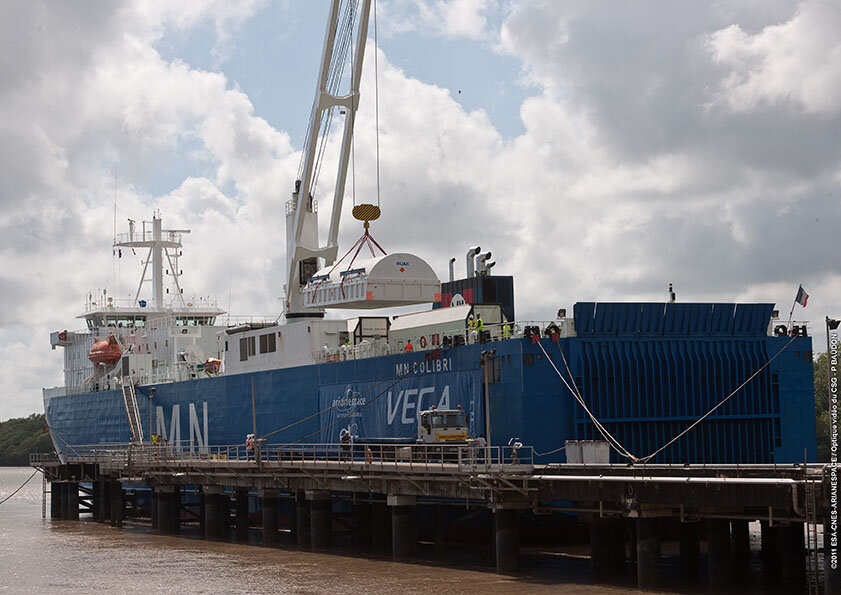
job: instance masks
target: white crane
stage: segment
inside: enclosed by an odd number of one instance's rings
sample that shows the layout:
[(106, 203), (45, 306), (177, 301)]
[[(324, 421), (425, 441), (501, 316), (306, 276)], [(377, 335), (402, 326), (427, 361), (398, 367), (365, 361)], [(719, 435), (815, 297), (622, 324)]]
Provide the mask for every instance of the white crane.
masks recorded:
[[(323, 317), (323, 308), (304, 308), (302, 286), (319, 268), (319, 257), (329, 266), (336, 260), (338, 248), (338, 232), (348, 168), (355, 117), (359, 103), (359, 89), (366, 42), (371, 0), (332, 0), (329, 15), (316, 92), (305, 142), (301, 167), (292, 198), (286, 205), (287, 257), (288, 262), (285, 315), (287, 319)], [(317, 204), (313, 197), (319, 171), (320, 161), (330, 130), (330, 123), (336, 109), (342, 109), (345, 115), (343, 133), (329, 231), (326, 245), (320, 245), (318, 236)], [(350, 90), (344, 95), (337, 94), (342, 79), (346, 56), (354, 30), (355, 23), (356, 39), (351, 63)]]

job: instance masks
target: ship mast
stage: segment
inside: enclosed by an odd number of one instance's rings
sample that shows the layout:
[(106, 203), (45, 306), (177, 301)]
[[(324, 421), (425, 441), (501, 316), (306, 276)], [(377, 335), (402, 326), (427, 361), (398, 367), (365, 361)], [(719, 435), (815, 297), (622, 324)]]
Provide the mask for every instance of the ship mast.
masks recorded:
[(115, 237), (114, 247), (121, 248), (149, 248), (148, 253), (143, 262), (143, 270), (134, 300), (133, 305), (137, 306), (143, 284), (148, 281), (147, 276), (148, 265), (152, 263), (152, 274), (153, 294), (155, 302), (154, 307), (159, 310), (164, 308), (163, 289), (163, 261), (166, 257), (175, 285), (177, 298), (181, 306), (185, 306), (179, 282), (180, 272), (178, 268), (178, 259), (181, 246), (181, 235), (191, 232), (187, 230), (163, 230), (160, 216), (155, 214), (151, 222), (151, 230), (147, 231), (146, 227), (147, 221), (142, 221), (142, 230), (138, 233), (135, 229), (135, 221), (129, 218), (129, 232), (125, 234), (120, 234)]
[[(341, 0), (332, 0), (329, 15), (316, 92), (305, 142), (301, 169), (293, 191), (292, 199), (286, 203), (287, 260), (286, 319), (324, 317), (323, 308), (304, 308), (302, 287), (319, 268), (319, 259), (323, 258), (326, 265), (332, 264), (338, 255), (338, 231), (351, 148), (354, 122), (359, 103), (359, 89), (366, 41), (371, 0), (346, 0), (344, 14), (340, 15)], [(346, 112), (329, 231), (326, 245), (320, 247), (318, 235), (317, 204), (313, 196), (322, 151), (320, 145), (327, 142), (332, 114), (340, 107)], [(355, 49), (352, 54), (350, 89), (346, 95), (337, 94), (344, 64), (344, 56), (350, 41), (357, 9), (359, 12)]]

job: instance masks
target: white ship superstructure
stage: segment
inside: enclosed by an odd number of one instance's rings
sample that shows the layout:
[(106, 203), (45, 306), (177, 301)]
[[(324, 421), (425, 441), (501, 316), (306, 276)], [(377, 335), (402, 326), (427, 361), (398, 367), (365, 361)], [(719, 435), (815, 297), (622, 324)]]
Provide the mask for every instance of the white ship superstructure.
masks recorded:
[[(120, 378), (128, 377), (134, 385), (185, 380), (219, 372), (220, 334), (226, 327), (218, 321), (225, 312), (205, 298), (186, 301), (179, 283), (182, 236), (189, 230), (163, 230), (160, 216), (156, 215), (151, 220), (142, 222), (140, 230), (135, 229), (135, 221), (129, 220), (129, 233), (117, 235), (114, 244), (115, 249), (148, 250), (143, 261), (143, 270), (134, 299), (120, 300), (106, 293), (88, 294), (84, 313), (77, 318), (84, 320), (85, 328), (78, 330), (64, 330), (51, 333), (51, 346), (65, 348), (65, 386), (45, 390), (53, 394), (74, 394), (120, 387)], [(94, 345), (111, 341), (119, 347), (107, 361), (97, 361)], [(151, 282), (151, 296), (144, 297), (143, 287)], [(164, 276), (171, 278), (171, 287), (165, 287)]]

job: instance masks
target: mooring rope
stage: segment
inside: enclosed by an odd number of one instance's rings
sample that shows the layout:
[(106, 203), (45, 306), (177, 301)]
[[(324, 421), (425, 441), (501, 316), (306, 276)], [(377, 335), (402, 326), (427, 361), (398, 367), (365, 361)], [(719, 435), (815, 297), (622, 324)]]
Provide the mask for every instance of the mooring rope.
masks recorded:
[(31, 479), (40, 471), (36, 469), (30, 477), (22, 484), (8, 496), (2, 500), (0, 500), (0, 505), (1, 505), (10, 499), (21, 490), (24, 486), (28, 484)]
[(566, 387), (585, 411), (598, 431), (606, 440), (611, 447), (619, 454), (635, 463), (646, 463), (670, 446), (698, 425), (734, 396), (766, 368), (781, 354), (789, 347), (796, 337), (792, 337), (787, 343), (735, 389), (685, 429), (647, 456), (637, 457), (630, 453), (616, 438), (612, 436), (590, 410), (584, 401), (583, 396), (575, 383), (565, 356), (559, 343), (558, 347), (570, 378), (572, 386), (567, 382), (542, 345), (542, 341), (538, 339), (537, 344)]

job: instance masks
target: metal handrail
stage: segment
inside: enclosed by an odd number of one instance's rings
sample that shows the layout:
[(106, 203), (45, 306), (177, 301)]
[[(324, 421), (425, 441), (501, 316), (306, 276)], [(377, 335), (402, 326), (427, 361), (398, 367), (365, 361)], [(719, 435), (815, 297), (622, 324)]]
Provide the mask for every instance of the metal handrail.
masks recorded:
[(224, 464), (264, 464), (284, 468), (299, 468), (332, 470), (344, 468), (413, 471), (427, 471), (481, 473), (500, 471), (531, 471), (534, 466), (534, 451), (532, 447), (486, 446), (443, 444), (375, 444), (369, 443), (331, 444), (256, 444), (253, 449), (244, 444), (199, 446), (182, 441), (180, 443), (146, 444), (127, 443), (72, 446), (65, 455), (68, 462), (119, 463), (134, 466), (186, 463), (199, 461)]

